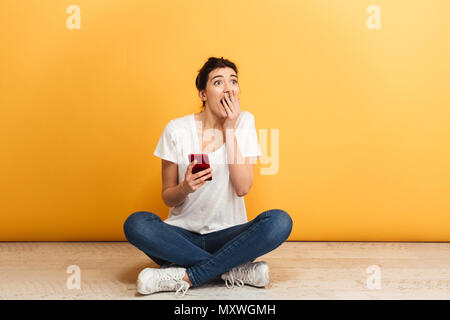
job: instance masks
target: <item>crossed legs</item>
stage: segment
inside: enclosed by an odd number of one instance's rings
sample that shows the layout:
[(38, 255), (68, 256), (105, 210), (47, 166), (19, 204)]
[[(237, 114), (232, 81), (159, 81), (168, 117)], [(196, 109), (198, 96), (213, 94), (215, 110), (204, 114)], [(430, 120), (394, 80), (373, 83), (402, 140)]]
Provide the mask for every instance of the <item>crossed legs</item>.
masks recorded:
[(186, 268), (187, 277), (184, 277), (194, 286), (198, 286), (220, 275), (237, 266), (253, 260), (273, 250), (284, 242), (288, 237), (292, 229), (292, 219), (285, 211), (278, 209), (272, 209), (262, 213), (249, 222), (205, 235), (201, 235), (163, 222), (158, 216), (150, 212), (141, 211), (131, 214), (124, 223), (124, 231), (128, 241), (146, 254), (159, 265), (172, 263)]

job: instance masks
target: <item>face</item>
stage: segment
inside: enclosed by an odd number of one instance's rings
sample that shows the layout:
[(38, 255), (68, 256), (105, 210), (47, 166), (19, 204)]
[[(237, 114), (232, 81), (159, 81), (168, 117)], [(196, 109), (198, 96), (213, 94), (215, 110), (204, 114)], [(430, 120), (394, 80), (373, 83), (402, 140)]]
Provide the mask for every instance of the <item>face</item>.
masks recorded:
[(220, 101), (226, 94), (234, 92), (238, 95), (239, 93), (239, 87), (238, 80), (237, 76), (235, 72), (232, 68), (227, 67), (225, 68), (220, 68), (212, 70), (209, 75), (205, 90), (201, 91), (199, 94), (201, 99), (205, 100), (205, 108), (208, 109), (215, 115), (219, 118), (226, 118), (227, 114), (225, 110)]

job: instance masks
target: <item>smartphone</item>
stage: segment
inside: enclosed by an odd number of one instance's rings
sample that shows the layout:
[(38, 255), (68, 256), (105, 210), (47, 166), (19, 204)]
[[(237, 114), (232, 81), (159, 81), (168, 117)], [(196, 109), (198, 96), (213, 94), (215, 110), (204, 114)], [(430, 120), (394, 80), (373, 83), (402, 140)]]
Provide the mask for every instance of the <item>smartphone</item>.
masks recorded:
[[(204, 170), (210, 168), (210, 166), (209, 159), (207, 154), (189, 154), (189, 161), (190, 163), (194, 161), (194, 158), (197, 162), (192, 169), (192, 173), (196, 173)], [(204, 181), (211, 181), (213, 177), (209, 177), (209, 178)]]

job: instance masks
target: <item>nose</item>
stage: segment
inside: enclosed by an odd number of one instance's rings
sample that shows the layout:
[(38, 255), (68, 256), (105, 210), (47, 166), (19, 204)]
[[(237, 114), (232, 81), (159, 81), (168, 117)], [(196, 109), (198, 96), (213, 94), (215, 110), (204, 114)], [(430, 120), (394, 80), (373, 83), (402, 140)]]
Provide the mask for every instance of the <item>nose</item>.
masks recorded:
[(231, 91), (231, 85), (227, 82), (225, 82), (224, 88), (224, 92), (226, 93), (228, 93), (226, 92), (231, 93), (232, 89)]
[(224, 94), (228, 93), (231, 94), (232, 94), (233, 90), (231, 89), (229, 85), (226, 85), (224, 89)]

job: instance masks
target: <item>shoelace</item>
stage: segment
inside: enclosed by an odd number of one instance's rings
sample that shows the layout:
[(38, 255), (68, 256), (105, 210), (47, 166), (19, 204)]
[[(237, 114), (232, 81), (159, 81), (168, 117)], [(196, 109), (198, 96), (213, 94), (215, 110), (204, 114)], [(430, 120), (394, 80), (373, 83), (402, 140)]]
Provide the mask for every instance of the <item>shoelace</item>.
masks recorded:
[(255, 277), (256, 268), (256, 264), (250, 265), (252, 264), (248, 264), (246, 265), (240, 266), (234, 269), (230, 270), (225, 280), (225, 285), (226, 283), (227, 288), (233, 288), (236, 284), (236, 286), (240, 287), (244, 286), (244, 279), (249, 279), (251, 271), (253, 273), (253, 277)]
[(175, 282), (175, 287), (176, 291), (174, 295), (183, 297), (187, 292), (189, 288), (189, 284), (185, 281), (180, 279), (174, 279), (173, 277), (166, 275), (162, 275), (161, 278), (162, 278), (158, 285), (158, 290), (161, 291), (169, 291), (173, 290), (173, 282)]
[(235, 279), (233, 275), (231, 274), (227, 276), (225, 280), (225, 285), (226, 283), (227, 288), (233, 288), (236, 284), (239, 288), (240, 287), (244, 286), (244, 282), (240, 279)]
[[(177, 281), (177, 285), (179, 285), (179, 287), (176, 291), (175, 294), (176, 296), (180, 296), (182, 297), (186, 294), (189, 289), (189, 285), (186, 281), (180, 280), (182, 281)], [(178, 293), (182, 292), (181, 293), (181, 294)]]

